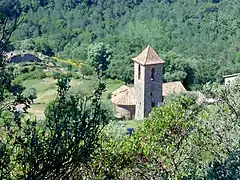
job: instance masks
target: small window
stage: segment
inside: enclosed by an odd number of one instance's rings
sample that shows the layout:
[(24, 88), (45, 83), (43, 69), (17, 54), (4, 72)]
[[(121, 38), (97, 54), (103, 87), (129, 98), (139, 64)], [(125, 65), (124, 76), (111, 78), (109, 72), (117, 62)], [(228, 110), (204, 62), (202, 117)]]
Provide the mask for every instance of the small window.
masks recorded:
[(152, 96), (152, 92), (151, 91), (150, 96)]
[(138, 65), (138, 79), (140, 79), (141, 75), (141, 67), (142, 66)]
[(152, 102), (152, 108), (156, 107), (156, 106), (155, 102)]
[(155, 79), (155, 68), (152, 68), (151, 73), (151, 81), (154, 81)]

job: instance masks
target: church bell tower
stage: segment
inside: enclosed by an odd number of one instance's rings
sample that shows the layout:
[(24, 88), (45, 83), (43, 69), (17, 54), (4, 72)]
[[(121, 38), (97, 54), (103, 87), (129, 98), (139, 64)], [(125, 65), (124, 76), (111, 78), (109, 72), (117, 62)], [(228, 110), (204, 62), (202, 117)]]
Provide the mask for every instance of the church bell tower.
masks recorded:
[(145, 117), (147, 117), (153, 107), (155, 107), (162, 103), (162, 94), (163, 72), (163, 66), (164, 62), (157, 54), (152, 47), (148, 45), (137, 57), (133, 58), (134, 64), (134, 86), (136, 93), (135, 119), (142, 119)]

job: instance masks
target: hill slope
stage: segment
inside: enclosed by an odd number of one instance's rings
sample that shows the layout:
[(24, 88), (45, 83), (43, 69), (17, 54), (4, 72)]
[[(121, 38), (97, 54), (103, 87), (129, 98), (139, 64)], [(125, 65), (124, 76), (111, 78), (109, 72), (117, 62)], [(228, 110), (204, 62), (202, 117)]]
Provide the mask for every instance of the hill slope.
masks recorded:
[(200, 0), (196, 1), (190, 0), (95, 0), (39, 0), (34, 2), (27, 0), (22, 0), (22, 7), (24, 21), (14, 35), (13, 40), (17, 48), (33, 48), (49, 50), (47, 52), (54, 53), (66, 58), (86, 60), (86, 49), (90, 43), (102, 41), (111, 45), (114, 51), (114, 56), (110, 68), (109, 75), (114, 78), (127, 79), (132, 79), (132, 66), (131, 57), (135, 55), (142, 49), (149, 44), (165, 59), (167, 59), (165, 71), (165, 81), (180, 80), (189, 85), (197, 86), (205, 83), (209, 81), (221, 81), (222, 74), (237, 72), (240, 66), (240, 60), (239, 56), (240, 48), (240, 44), (239, 40), (240, 36), (240, 0)]

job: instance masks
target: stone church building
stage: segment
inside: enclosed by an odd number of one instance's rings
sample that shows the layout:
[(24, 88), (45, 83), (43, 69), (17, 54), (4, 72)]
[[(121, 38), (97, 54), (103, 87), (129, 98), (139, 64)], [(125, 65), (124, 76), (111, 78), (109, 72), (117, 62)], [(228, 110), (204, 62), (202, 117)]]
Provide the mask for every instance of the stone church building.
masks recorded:
[(151, 46), (147, 46), (138, 56), (133, 58), (134, 64), (134, 87), (129, 87), (124, 85), (112, 93), (112, 102), (116, 108), (116, 115), (118, 118), (135, 119), (142, 119), (145, 117), (147, 117), (153, 107), (159, 106), (163, 101), (164, 97), (172, 93), (178, 93), (186, 91), (184, 87), (181, 82), (177, 81), (178, 82), (163, 83), (163, 69), (164, 61), (162, 60)]

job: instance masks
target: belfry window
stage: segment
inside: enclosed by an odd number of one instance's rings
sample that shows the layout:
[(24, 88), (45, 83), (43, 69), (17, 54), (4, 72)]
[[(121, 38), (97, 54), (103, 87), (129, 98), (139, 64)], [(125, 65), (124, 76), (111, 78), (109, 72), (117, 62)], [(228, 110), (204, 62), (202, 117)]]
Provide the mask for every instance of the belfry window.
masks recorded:
[(156, 107), (155, 101), (154, 103), (153, 101), (151, 105), (153, 109), (155, 107)]
[(155, 68), (152, 68), (151, 73), (151, 81), (154, 81), (155, 79)]
[(138, 79), (140, 79), (141, 75), (141, 67), (142, 66), (138, 65)]

